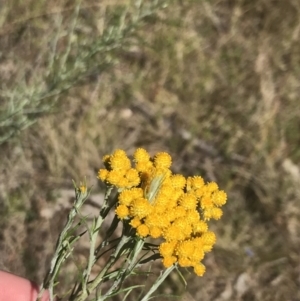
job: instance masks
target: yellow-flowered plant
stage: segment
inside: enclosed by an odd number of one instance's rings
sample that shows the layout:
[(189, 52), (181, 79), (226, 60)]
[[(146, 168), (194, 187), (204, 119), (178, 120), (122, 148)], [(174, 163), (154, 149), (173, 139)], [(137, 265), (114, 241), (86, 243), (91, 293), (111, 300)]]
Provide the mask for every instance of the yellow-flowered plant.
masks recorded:
[(216, 241), (216, 237), (213, 232), (209, 231), (207, 222), (211, 219), (219, 219), (222, 215), (221, 207), (226, 203), (227, 196), (225, 192), (219, 189), (215, 182), (205, 183), (202, 177), (196, 176), (186, 178), (179, 174), (173, 174), (170, 169), (172, 161), (170, 155), (165, 152), (159, 152), (152, 158), (145, 149), (138, 148), (133, 155), (134, 168), (124, 150), (117, 150), (111, 155), (106, 155), (103, 159), (106, 169), (99, 169), (98, 178), (107, 184), (118, 188), (118, 200), (115, 212), (119, 219), (130, 225), (135, 230), (135, 234), (141, 238), (151, 237), (155, 239), (164, 238), (158, 248), (164, 266), (168, 268), (175, 264), (184, 267), (193, 267), (196, 274), (201, 277), (205, 271), (205, 267), (201, 262), (207, 252), (211, 251)]
[[(41, 300), (43, 290), (48, 289), (51, 301), (55, 299), (59, 272), (68, 257), (72, 257), (73, 250), (82, 236), (88, 236), (89, 244), (89, 253), (84, 264), (79, 264), (77, 281), (65, 295), (64, 299), (74, 301), (96, 300), (98, 301), (111, 300), (113, 296), (121, 293), (125, 294), (124, 299), (135, 289), (142, 286), (123, 287), (126, 279), (134, 275), (137, 268), (146, 263), (160, 258), (166, 268), (157, 278), (148, 291), (139, 301), (149, 301), (152, 295), (174, 269), (178, 267), (192, 267), (196, 275), (201, 276), (205, 273), (205, 267), (201, 262), (207, 252), (211, 251), (216, 239), (215, 235), (208, 227), (208, 220), (213, 219), (219, 219), (222, 215), (221, 207), (226, 203), (226, 193), (218, 188), (215, 182), (205, 183), (200, 176), (188, 177), (178, 174), (173, 174), (170, 169), (172, 161), (170, 155), (165, 152), (160, 152), (151, 157), (146, 150), (139, 148), (135, 152), (131, 161), (123, 150), (116, 150), (113, 154), (104, 156), (103, 160), (105, 167), (98, 172), (98, 178), (106, 184), (106, 191), (101, 209), (94, 217), (92, 223), (88, 222), (88, 216), (83, 215), (81, 209), (90, 194), (91, 189), (87, 187), (86, 181), (75, 186), (75, 199), (72, 207), (68, 215), (66, 223), (59, 236), (49, 270), (44, 280), (37, 300)], [(100, 231), (109, 214), (113, 209), (115, 213), (114, 217), (104, 235)], [(121, 220), (123, 225), (121, 234), (115, 231)], [(147, 237), (153, 238), (158, 244), (146, 242)], [(101, 259), (101, 268), (93, 268)], [(97, 241), (101, 235), (101, 242)]]

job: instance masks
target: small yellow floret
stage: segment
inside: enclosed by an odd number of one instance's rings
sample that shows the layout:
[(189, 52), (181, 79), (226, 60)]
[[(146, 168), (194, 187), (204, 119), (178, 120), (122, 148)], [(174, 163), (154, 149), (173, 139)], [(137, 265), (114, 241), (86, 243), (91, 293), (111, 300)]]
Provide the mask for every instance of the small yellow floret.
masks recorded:
[(162, 232), (162, 230), (158, 227), (153, 227), (151, 228), (150, 229), (150, 236), (153, 238), (157, 238), (161, 236)]
[(168, 153), (164, 152), (160, 152), (156, 154), (154, 158), (154, 163), (156, 168), (168, 169), (171, 166), (172, 162), (171, 156)]
[(164, 257), (162, 261), (163, 265), (167, 268), (171, 267), (177, 260), (178, 259), (174, 256), (170, 256), (168, 257)]
[(110, 165), (111, 169), (118, 170), (127, 170), (131, 167), (131, 163), (128, 157), (123, 157), (112, 155), (110, 159)]
[(128, 169), (125, 175), (126, 178), (130, 184), (130, 186), (138, 186), (140, 182), (140, 178), (137, 170), (132, 168)]
[(172, 203), (175, 207), (177, 203), (177, 202), (184, 193), (183, 189), (182, 189), (177, 188), (173, 189), (172, 199), (173, 203)]
[(131, 185), (128, 180), (128, 179), (123, 176), (122, 176), (118, 182), (115, 186), (119, 187), (120, 188), (126, 188), (131, 187)]
[(133, 157), (134, 157), (135, 162), (146, 162), (150, 160), (150, 156), (148, 152), (144, 149), (142, 148), (138, 148), (134, 153)]
[(199, 262), (204, 258), (205, 254), (202, 248), (196, 247), (196, 245), (193, 253), (190, 257), (191, 261), (195, 262)]
[(193, 224), (199, 221), (200, 220), (200, 216), (198, 211), (196, 210), (188, 210), (186, 211), (186, 215), (185, 217), (191, 225), (192, 224)]
[(98, 177), (100, 180), (104, 182), (106, 179), (109, 172), (107, 169), (100, 169), (98, 172)]
[(186, 183), (186, 180), (184, 176), (180, 174), (175, 175), (171, 176), (170, 180), (173, 187), (176, 188), (183, 189)]
[(135, 199), (131, 204), (130, 210), (130, 214), (135, 217), (137, 217), (141, 219), (145, 217), (152, 212), (152, 208), (147, 199), (143, 198), (138, 198), (140, 199)]
[(206, 270), (205, 266), (201, 263), (197, 264), (194, 266), (194, 271), (197, 276), (203, 276), (203, 274), (204, 274)]
[(131, 163), (125, 152), (125, 151), (118, 149), (110, 156), (109, 164), (110, 164), (111, 169), (120, 170), (127, 170), (131, 167)]
[(192, 261), (186, 257), (179, 257), (178, 260), (178, 264), (182, 267), (190, 267), (192, 265)]
[(208, 209), (203, 210), (203, 217), (205, 221), (209, 221), (212, 217), (212, 208)]
[(213, 246), (214, 245), (203, 245), (203, 251), (206, 253), (210, 252), (212, 250)]
[(172, 241), (168, 242), (164, 242), (160, 244), (159, 248), (159, 252), (162, 256), (163, 257), (168, 257), (172, 256), (175, 250), (177, 243), (176, 241)]
[(197, 205), (197, 199), (195, 195), (190, 193), (185, 193), (187, 194), (182, 195), (181, 199), (179, 200), (179, 204), (182, 206), (187, 210), (195, 210)]
[(205, 232), (202, 236), (203, 243), (207, 245), (213, 245), (216, 241), (216, 236), (214, 232), (208, 231), (209, 232)]
[(123, 205), (119, 205), (116, 209), (115, 211), (116, 215), (120, 218), (118, 219), (123, 219), (127, 217), (128, 217), (129, 213), (129, 210), (127, 206)]
[(144, 237), (148, 236), (149, 232), (149, 228), (146, 225), (142, 224), (141, 225), (137, 227), (137, 233), (140, 237)]
[(212, 194), (212, 199), (213, 203), (217, 206), (223, 206), (226, 202), (227, 198), (227, 194), (224, 191), (220, 190), (222, 191), (217, 191)]
[(161, 191), (160, 191), (156, 197), (153, 202), (153, 204), (155, 207), (163, 209), (164, 212), (167, 207), (168, 209), (169, 200), (169, 196)]
[(176, 255), (180, 258), (188, 258), (192, 256), (194, 252), (195, 247), (193, 242), (189, 240), (187, 240), (179, 243), (176, 248)]
[(134, 228), (136, 228), (141, 225), (141, 220), (138, 218), (136, 217), (132, 219), (129, 224)]
[(113, 156), (119, 157), (123, 157), (123, 158), (127, 157), (127, 155), (125, 151), (121, 149), (116, 149), (113, 154)]
[(210, 195), (207, 194), (205, 195), (201, 198), (200, 204), (202, 209), (210, 209), (214, 207), (213, 201), (212, 200), (210, 196)]
[(215, 182), (211, 182), (206, 185), (206, 190), (212, 193), (213, 192), (217, 191), (218, 190), (218, 186)]
[(183, 236), (179, 239), (182, 239), (182, 237), (186, 238), (189, 237), (192, 232), (192, 228), (190, 222), (189, 224), (189, 220), (184, 217), (180, 217), (175, 220), (172, 225), (175, 227), (179, 227), (177, 228), (180, 229), (180, 235), (182, 235)]
[(212, 218), (216, 220), (220, 219), (223, 214), (223, 211), (219, 208), (212, 208), (210, 212), (211, 218)]
[(205, 186), (201, 187), (203, 188), (199, 188), (195, 190), (194, 189), (194, 193), (197, 198), (200, 198), (205, 194), (206, 190)]
[(119, 185), (123, 178), (123, 174), (121, 173), (117, 170), (112, 170), (107, 174), (106, 181), (113, 185), (118, 186), (119, 186)]
[(128, 206), (132, 203), (131, 202), (137, 197), (135, 197), (133, 192), (129, 189), (124, 189), (119, 195), (118, 199), (120, 204), (122, 204)]
[(173, 186), (169, 183), (164, 183), (167, 181), (164, 181), (162, 185), (160, 187), (160, 191), (158, 195), (161, 194), (163, 194), (165, 197), (170, 198), (173, 196), (174, 190)]
[(155, 208), (145, 219), (145, 223), (149, 228), (156, 227), (157, 227), (161, 229), (166, 229), (170, 224), (169, 220), (167, 219), (167, 215), (165, 214), (159, 214)]
[(142, 162), (137, 162), (135, 165), (136, 170), (139, 172), (149, 172), (153, 166), (153, 163), (150, 161), (140, 161)]
[(141, 189), (143, 188), (139, 188), (133, 187), (135, 188), (131, 188), (130, 190), (132, 194), (135, 199), (138, 198), (139, 198), (143, 197), (144, 193), (145, 192)]
[(180, 228), (179, 227), (174, 225), (171, 225), (164, 231), (163, 236), (166, 240), (167, 241), (171, 241), (175, 240), (180, 241), (178, 240), (183, 240), (185, 237), (184, 233), (182, 233)]
[(151, 228), (152, 227), (156, 227), (160, 225), (161, 217), (162, 216), (158, 215), (156, 211), (154, 212), (153, 212), (146, 217), (145, 222), (146, 225)]
[(198, 233), (202, 233), (207, 232), (208, 228), (207, 222), (206, 224), (204, 221), (198, 220), (200, 221), (198, 221), (192, 225), (193, 227), (193, 232), (194, 234)]
[(85, 185), (81, 185), (79, 188), (82, 194), (83, 192), (83, 194), (87, 191), (87, 187)]
[(196, 177), (188, 177), (188, 183), (187, 183), (190, 188), (191, 189), (195, 190), (203, 187), (204, 186), (204, 182), (203, 178), (199, 176), (194, 176)]

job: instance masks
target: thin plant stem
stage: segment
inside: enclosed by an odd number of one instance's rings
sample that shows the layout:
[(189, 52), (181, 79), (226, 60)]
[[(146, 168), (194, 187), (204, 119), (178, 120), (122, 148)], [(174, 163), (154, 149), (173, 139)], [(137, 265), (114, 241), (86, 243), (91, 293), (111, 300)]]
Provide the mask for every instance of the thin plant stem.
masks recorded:
[(114, 283), (106, 293), (102, 296), (97, 299), (97, 301), (102, 301), (110, 297), (124, 279), (124, 277), (126, 278), (131, 273), (135, 266), (138, 260), (138, 256), (139, 256), (144, 244), (144, 240), (140, 239), (139, 239), (130, 253), (128, 261), (129, 263), (127, 267), (121, 271)]
[(51, 262), (49, 271), (44, 281), (41, 286), (39, 294), (37, 298), (37, 301), (41, 300), (42, 295), (45, 289), (49, 289), (50, 301), (53, 301), (54, 296), (53, 292), (54, 282), (57, 274), (60, 268), (62, 262), (66, 259), (70, 252), (66, 250), (70, 241), (68, 235), (76, 216), (78, 213), (78, 211), (88, 196), (89, 193), (81, 193), (78, 188), (75, 187), (76, 192), (76, 196), (73, 207), (70, 211), (68, 215), (66, 224), (61, 232), (57, 241), (55, 251)]
[(158, 288), (163, 282), (166, 278), (176, 267), (176, 265), (172, 265), (172, 266), (163, 271), (160, 275), (156, 280), (150, 289), (147, 293), (140, 301), (145, 301), (149, 300), (149, 298)]

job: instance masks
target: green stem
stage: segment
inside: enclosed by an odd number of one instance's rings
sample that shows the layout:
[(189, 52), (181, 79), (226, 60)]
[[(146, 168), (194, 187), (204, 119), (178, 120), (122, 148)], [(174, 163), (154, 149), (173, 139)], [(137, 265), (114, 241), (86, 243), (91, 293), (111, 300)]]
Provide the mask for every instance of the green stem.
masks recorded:
[(43, 284), (41, 286), (37, 299), (37, 301), (40, 301), (43, 293), (45, 289), (49, 289), (50, 301), (53, 301), (54, 297), (53, 289), (56, 276), (59, 270), (61, 264), (68, 255), (68, 252), (65, 251), (66, 247), (66, 243), (69, 244), (68, 237), (68, 233), (80, 208), (88, 196), (89, 193), (85, 192), (86, 193), (81, 193), (79, 189), (75, 185), (76, 196), (73, 207), (68, 214), (67, 221), (63, 229), (60, 234), (56, 244), (55, 252), (51, 261), (50, 268), (48, 273), (44, 280)]
[(108, 270), (116, 261), (120, 256), (122, 254), (119, 254), (122, 248), (131, 238), (132, 237), (123, 236), (118, 245), (115, 251), (111, 255), (109, 260), (106, 264), (104, 268), (102, 270), (93, 281), (89, 284), (88, 284), (85, 293), (83, 290), (82, 292), (78, 297), (73, 300), (75, 301), (84, 301), (88, 296), (89, 292), (91, 292), (95, 290), (98, 285), (100, 285), (103, 280)]
[(144, 297), (139, 301), (145, 301), (149, 300), (149, 297), (153, 294), (166, 278), (175, 268), (177, 266), (173, 265), (172, 266), (168, 268), (162, 273), (160, 275), (156, 280), (150, 289)]
[(138, 260), (138, 257), (142, 249), (144, 244), (144, 240), (140, 239), (136, 242), (136, 243), (134, 247), (131, 251), (129, 255), (131, 257), (128, 259), (128, 263), (127, 267), (123, 268), (122, 270), (117, 277), (113, 284), (110, 288), (105, 294), (106, 295), (101, 296), (96, 300), (99, 301), (103, 301), (111, 297), (112, 293), (113, 294), (120, 284), (128, 275), (130, 275), (136, 264)]
[(98, 216), (95, 225), (92, 230), (92, 234), (90, 236), (90, 247), (89, 254), (88, 265), (84, 273), (84, 280), (82, 288), (83, 292), (83, 294), (87, 296), (88, 294), (87, 287), (87, 283), (89, 279), (89, 277), (91, 273), (92, 268), (95, 262), (96, 257), (95, 254), (95, 250), (96, 240), (101, 226), (104, 220), (101, 216)]
[(104, 199), (104, 202), (99, 214), (94, 225), (93, 225), (91, 230), (89, 231), (90, 241), (90, 245), (88, 263), (86, 268), (83, 274), (82, 292), (77, 300), (82, 301), (86, 299), (91, 289), (87, 284), (88, 283), (92, 268), (96, 260), (95, 251), (95, 247), (97, 238), (102, 224), (106, 216), (110, 210), (112, 205), (110, 204), (109, 203), (109, 197), (112, 191), (113, 187), (111, 186), (107, 188)]

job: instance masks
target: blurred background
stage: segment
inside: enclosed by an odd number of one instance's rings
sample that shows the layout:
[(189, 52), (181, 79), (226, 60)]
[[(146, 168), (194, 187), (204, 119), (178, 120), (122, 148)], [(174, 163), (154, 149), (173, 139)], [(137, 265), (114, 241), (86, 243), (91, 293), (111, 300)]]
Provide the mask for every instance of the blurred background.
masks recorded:
[[(172, 155), (174, 172), (189, 175), (202, 175), (206, 181), (216, 181), (229, 195), (221, 221), (210, 223), (218, 237), (215, 249), (205, 257), (206, 273), (201, 279), (184, 270), (187, 287), (176, 273), (168, 278), (160, 292), (181, 296), (174, 300), (273, 300), (300, 300), (300, 101), (300, 2), (296, 0), (277, 1), (261, 0), (216, 0), (156, 1), (86, 0), (78, 1), (12, 0), (0, 2), (0, 260), (0, 268), (40, 282), (47, 270), (59, 231), (62, 227), (74, 196), (72, 182), (84, 179), (93, 187), (89, 210), (97, 210), (102, 189), (96, 177), (103, 156), (121, 147), (130, 154), (138, 147), (145, 147), (152, 155), (157, 151), (167, 151)], [(73, 271), (71, 267), (64, 271), (62, 286), (67, 285)], [(77, 259), (87, 251), (83, 244), (77, 251)]]

